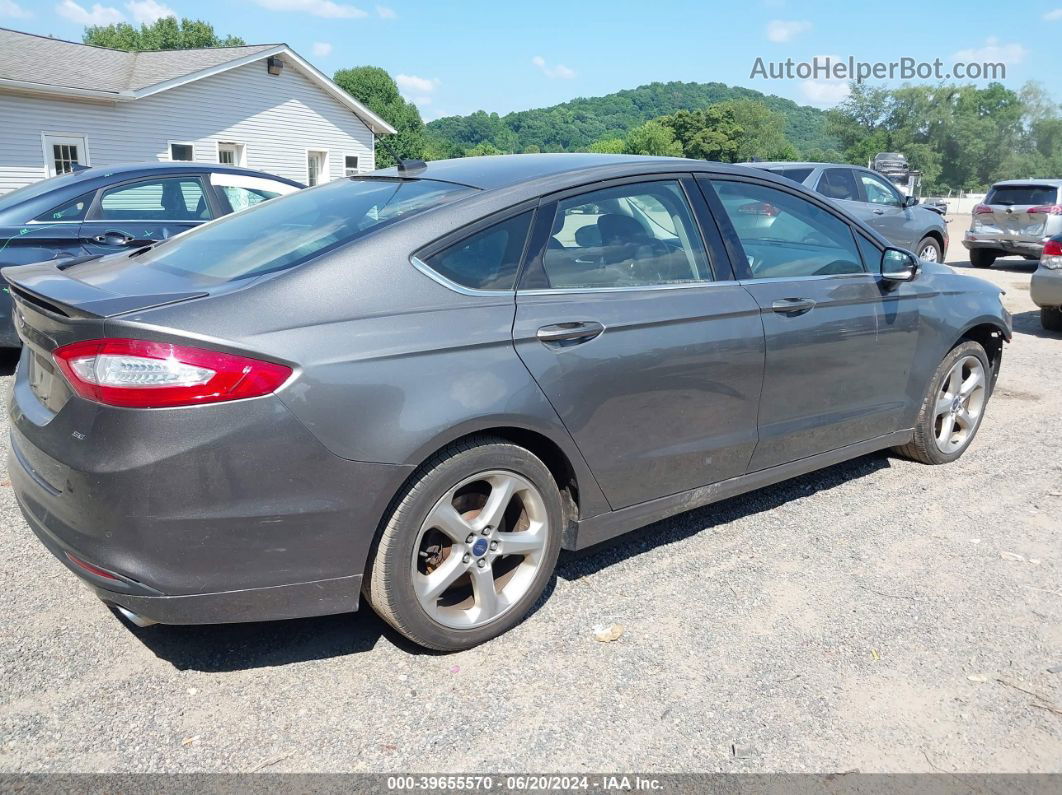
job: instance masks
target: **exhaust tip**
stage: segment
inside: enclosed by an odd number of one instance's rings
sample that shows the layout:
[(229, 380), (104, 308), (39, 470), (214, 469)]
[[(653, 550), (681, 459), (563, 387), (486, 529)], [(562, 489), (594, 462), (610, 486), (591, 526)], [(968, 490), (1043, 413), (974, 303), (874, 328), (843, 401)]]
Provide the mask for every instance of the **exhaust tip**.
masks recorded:
[(159, 623), (157, 621), (147, 618), (128, 609), (120, 605), (112, 605), (113, 608), (124, 618), (135, 626), (141, 628), (148, 627)]

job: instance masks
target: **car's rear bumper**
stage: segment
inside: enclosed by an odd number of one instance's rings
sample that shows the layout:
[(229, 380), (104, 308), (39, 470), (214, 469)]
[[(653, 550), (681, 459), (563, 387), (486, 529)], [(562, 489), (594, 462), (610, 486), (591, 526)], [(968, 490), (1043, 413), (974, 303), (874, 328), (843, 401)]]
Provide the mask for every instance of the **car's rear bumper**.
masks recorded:
[(1043, 240), (1028, 241), (1024, 240), (996, 238), (990, 237), (979, 237), (975, 238), (965, 237), (962, 242), (963, 246), (969, 250), (982, 249), (1001, 251), (1009, 255), (1040, 256), (1043, 250), (1044, 244)]
[[(24, 378), (17, 379), (11, 402), (9, 473), (14, 493), (30, 527), (53, 554), (108, 601), (164, 623), (217, 623), (310, 616), (357, 609), (360, 580), (375, 531), (391, 497), (411, 471), (411, 467), (348, 461), (329, 452), (275, 397), (182, 409), (110, 409), (75, 398), (41, 427), (18, 408), (34, 398)], [(96, 576), (93, 567), (110, 576)]]
[(1062, 307), (1062, 270), (1054, 270), (1046, 268), (1041, 265), (1032, 275), (1030, 283), (1030, 295), (1034, 303), (1041, 307)]

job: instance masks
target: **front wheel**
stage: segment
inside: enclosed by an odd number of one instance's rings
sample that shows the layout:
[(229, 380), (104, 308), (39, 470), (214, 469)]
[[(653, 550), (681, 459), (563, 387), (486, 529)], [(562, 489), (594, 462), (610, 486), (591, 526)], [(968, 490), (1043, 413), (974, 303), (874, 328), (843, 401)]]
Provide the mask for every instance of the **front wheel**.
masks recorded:
[(944, 358), (935, 372), (919, 412), (912, 441), (896, 450), (901, 455), (926, 464), (944, 464), (958, 459), (972, 443), (983, 417), (992, 388), (991, 366), (984, 348), (976, 342), (966, 341), (953, 348)]
[(560, 492), (547, 466), (529, 451), (499, 438), (481, 437), (449, 447), (419, 467), (389, 516), (374, 551), (365, 592), (374, 610), (396, 630), (419, 645), (445, 652), (469, 648), (499, 635), (518, 624), (541, 594), (553, 573), (560, 549), (563, 514)]
[(934, 237), (928, 236), (921, 240), (917, 248), (919, 258), (931, 262), (943, 262), (943, 254), (941, 245)]

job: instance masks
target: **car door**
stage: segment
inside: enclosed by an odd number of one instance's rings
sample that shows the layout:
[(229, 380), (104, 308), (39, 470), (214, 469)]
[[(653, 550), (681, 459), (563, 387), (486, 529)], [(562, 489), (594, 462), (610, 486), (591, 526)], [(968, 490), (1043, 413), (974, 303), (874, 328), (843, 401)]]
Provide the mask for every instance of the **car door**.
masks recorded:
[[(707, 213), (694, 181), (687, 174), (604, 183), (544, 199), (539, 206), (530, 257), (517, 292), (513, 333), (516, 350), (574, 438), (612, 507), (616, 509), (743, 474), (756, 442), (756, 414), (764, 362), (763, 333), (755, 300), (731, 278), (728, 262), (711, 224), (698, 224), (694, 213)], [(706, 247), (701, 229), (714, 236)]]
[(720, 218), (740, 283), (756, 299), (766, 339), (766, 363), (758, 426), (759, 441), (749, 469), (753, 472), (897, 431), (903, 409), (908, 405), (907, 388), (918, 327), (917, 301), (898, 301), (878, 273), (866, 269), (850, 223), (837, 213), (799, 192), (743, 178), (719, 177), (702, 183), (710, 204)]
[(916, 221), (912, 208), (906, 206), (905, 197), (887, 180), (869, 171), (856, 169), (856, 173), (865, 204), (857, 216), (889, 241), (896, 246), (908, 249), (914, 249), (920, 239), (924, 226)]
[(107, 254), (149, 244), (173, 236), (213, 218), (218, 214), (215, 200), (205, 189), (201, 177), (197, 175), (142, 178), (121, 183), (102, 190), (94, 203), (80, 229), (81, 243), (88, 253)]

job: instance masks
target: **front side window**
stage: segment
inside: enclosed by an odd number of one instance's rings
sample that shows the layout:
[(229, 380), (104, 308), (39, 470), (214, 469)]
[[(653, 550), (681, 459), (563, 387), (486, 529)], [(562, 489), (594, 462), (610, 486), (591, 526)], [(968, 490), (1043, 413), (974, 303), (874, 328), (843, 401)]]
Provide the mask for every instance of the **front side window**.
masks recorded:
[(897, 207), (901, 206), (901, 201), (898, 193), (887, 181), (865, 172), (861, 172), (860, 177), (866, 193), (867, 202), (874, 204)]
[(213, 285), (290, 268), (321, 254), (353, 241), (374, 230), (410, 217), (436, 206), (474, 193), (476, 189), (425, 179), (417, 180), (362, 178), (332, 182), (316, 190), (299, 191), (273, 201), (266, 201), (175, 237), (164, 246), (146, 252), (136, 261), (143, 266), (186, 277), (193, 283)]
[(467, 288), (485, 290), (512, 290), (529, 229), (532, 213), (527, 212), (491, 226), (428, 258), (426, 264), (444, 277)]
[(542, 258), (542, 268), (550, 289), (646, 287), (700, 282), (710, 280), (707, 256), (685, 195), (679, 183), (672, 181), (634, 183), (583, 194), (560, 201), (557, 205), (551, 234)]
[(860, 201), (857, 186), (852, 171), (848, 169), (839, 169), (835, 168), (825, 170), (820, 178), (817, 189), (819, 193), (831, 199), (854, 201)]
[(176, 177), (144, 181), (105, 190), (100, 200), (99, 219), (104, 220), (197, 221), (210, 219), (212, 214), (199, 180), (192, 177)]
[(862, 261), (849, 225), (825, 209), (803, 198), (784, 191), (753, 183), (713, 180), (713, 185), (743, 247), (753, 278), (779, 278), (864, 273)]

